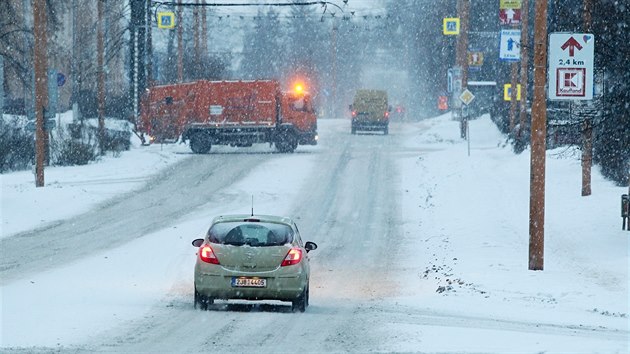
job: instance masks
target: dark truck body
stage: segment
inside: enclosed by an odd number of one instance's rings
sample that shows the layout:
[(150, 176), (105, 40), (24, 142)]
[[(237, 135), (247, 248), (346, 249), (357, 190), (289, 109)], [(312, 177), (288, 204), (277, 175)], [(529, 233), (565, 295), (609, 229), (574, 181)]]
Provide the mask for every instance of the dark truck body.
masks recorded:
[(364, 89), (356, 91), (353, 102), (350, 108), (352, 114), (351, 133), (355, 135), (358, 130), (368, 131), (381, 130), (384, 134), (388, 134), (389, 117), (389, 113), (391, 109), (388, 104), (387, 92), (383, 90), (373, 90)]
[(246, 147), (258, 143), (273, 143), (280, 152), (292, 152), (300, 145), (317, 145), (317, 122), (309, 94), (303, 93), (282, 92), (279, 83), (273, 80), (231, 81), (201, 81), (192, 83), (158, 86), (151, 88), (146, 97), (141, 118), (144, 131), (156, 141), (166, 138), (172, 139), (181, 135), (182, 141), (190, 141), (190, 147), (194, 153), (207, 153), (213, 144)]

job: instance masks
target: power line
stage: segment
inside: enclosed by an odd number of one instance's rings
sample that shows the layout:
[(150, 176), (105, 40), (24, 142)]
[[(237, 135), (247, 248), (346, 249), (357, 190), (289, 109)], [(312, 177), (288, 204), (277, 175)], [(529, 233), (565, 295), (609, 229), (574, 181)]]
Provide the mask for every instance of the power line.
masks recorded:
[(325, 8), (329, 5), (336, 7), (343, 12), (342, 8), (336, 4), (328, 1), (313, 1), (303, 2), (281, 3), (176, 3), (172, 1), (157, 1), (151, 0), (152, 4), (160, 6), (164, 5), (169, 6), (194, 7), (237, 7), (260, 6), (275, 6), (279, 7), (304, 6), (320, 5)]

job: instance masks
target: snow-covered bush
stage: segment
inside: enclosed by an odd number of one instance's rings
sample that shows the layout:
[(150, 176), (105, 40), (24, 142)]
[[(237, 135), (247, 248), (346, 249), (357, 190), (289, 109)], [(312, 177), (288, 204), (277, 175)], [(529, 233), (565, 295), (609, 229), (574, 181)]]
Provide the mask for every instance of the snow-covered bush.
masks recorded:
[(12, 170), (19, 170), (28, 169), (33, 163), (35, 154), (34, 151), (34, 133), (27, 131), (21, 121), (16, 117), (6, 119), (0, 119), (0, 173)]

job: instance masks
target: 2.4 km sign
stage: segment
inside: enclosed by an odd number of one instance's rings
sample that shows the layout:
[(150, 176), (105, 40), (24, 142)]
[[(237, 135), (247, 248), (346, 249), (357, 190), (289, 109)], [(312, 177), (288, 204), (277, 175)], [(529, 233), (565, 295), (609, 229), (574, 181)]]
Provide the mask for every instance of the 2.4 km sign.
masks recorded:
[(593, 34), (577, 33), (551, 33), (549, 39), (549, 74), (548, 95), (550, 100), (593, 100), (593, 91), (594, 71), (593, 67), (595, 38)]

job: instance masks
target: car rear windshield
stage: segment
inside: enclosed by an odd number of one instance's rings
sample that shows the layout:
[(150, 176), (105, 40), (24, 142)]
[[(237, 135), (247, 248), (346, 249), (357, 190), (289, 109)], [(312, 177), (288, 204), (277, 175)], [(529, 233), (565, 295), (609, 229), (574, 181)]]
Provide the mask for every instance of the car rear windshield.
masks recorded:
[(291, 227), (285, 224), (258, 222), (221, 222), (213, 225), (208, 232), (208, 237), (210, 242), (215, 243), (240, 246), (245, 244), (256, 247), (273, 246), (278, 246), (292, 242), (293, 234)]

